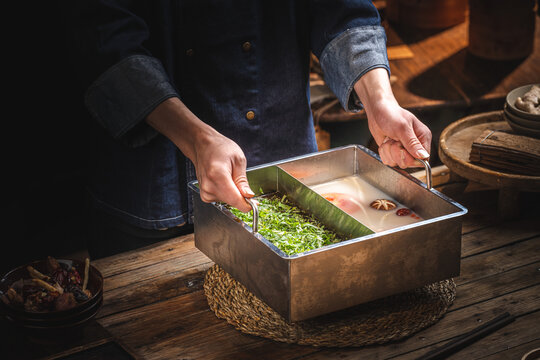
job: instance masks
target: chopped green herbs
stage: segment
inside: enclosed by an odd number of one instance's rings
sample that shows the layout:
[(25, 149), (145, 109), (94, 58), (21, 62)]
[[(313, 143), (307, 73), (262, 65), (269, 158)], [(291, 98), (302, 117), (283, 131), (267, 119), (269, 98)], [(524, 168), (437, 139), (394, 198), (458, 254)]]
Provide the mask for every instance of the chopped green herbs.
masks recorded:
[[(275, 194), (268, 197), (259, 197), (255, 199), (258, 201), (259, 217), (258, 232), (286, 254), (290, 255), (315, 249), (327, 245), (339, 242), (343, 240), (336, 233), (325, 228), (323, 224), (297, 207), (289, 201), (285, 195), (281, 196)], [(234, 208), (228, 207), (233, 214), (246, 223), (251, 225), (253, 217), (252, 212), (244, 213)]]

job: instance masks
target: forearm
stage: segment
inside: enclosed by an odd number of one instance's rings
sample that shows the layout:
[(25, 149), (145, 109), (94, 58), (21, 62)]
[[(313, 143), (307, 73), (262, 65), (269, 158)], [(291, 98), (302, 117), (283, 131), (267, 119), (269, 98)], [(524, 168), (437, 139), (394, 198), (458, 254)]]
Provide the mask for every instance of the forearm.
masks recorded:
[(246, 175), (246, 160), (242, 150), (235, 142), (222, 135), (217, 131), (202, 121), (185, 106), (178, 97), (172, 97), (162, 102), (147, 116), (145, 121), (156, 130), (171, 140), (194, 165), (199, 183), (201, 199), (206, 202), (223, 201), (245, 212), (249, 211), (251, 208), (244, 198), (254, 196), (253, 192), (249, 187)]
[(196, 155), (196, 143), (203, 144), (211, 136), (218, 132), (201, 120), (187, 108), (179, 98), (173, 97), (164, 101), (159, 105), (146, 117), (146, 121), (149, 125), (172, 141), (186, 157), (193, 161)]
[(368, 117), (372, 116), (378, 107), (384, 106), (389, 103), (397, 103), (391, 88), (387, 70), (383, 68), (376, 68), (369, 71), (362, 76), (354, 85), (354, 89), (364, 107)]

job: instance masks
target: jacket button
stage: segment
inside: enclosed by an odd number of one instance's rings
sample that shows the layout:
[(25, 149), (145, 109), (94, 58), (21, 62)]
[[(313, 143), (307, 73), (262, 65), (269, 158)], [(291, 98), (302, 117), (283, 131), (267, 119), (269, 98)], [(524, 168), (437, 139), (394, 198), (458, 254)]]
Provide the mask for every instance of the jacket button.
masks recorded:
[(247, 41), (242, 44), (242, 48), (244, 52), (249, 52), (251, 50), (252, 44), (249, 42)]
[(253, 111), (248, 111), (246, 114), (246, 119), (249, 120), (253, 120), (255, 117), (255, 112)]
[(191, 57), (192, 55), (193, 57), (194, 51), (194, 50), (190, 48), (191, 49), (187, 49), (186, 51), (186, 55)]

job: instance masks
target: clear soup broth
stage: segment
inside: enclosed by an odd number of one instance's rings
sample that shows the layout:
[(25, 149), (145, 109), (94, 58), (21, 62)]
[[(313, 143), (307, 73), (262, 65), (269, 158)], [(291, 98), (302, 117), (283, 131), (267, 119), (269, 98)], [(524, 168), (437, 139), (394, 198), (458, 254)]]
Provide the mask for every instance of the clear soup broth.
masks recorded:
[[(395, 228), (417, 222), (423, 220), (420, 216), (379, 189), (368, 183), (357, 175), (351, 175), (346, 177), (311, 186), (309, 187), (344, 211), (375, 232), (379, 232)], [(382, 209), (378, 210), (372, 207), (371, 204), (378, 199), (389, 200), (395, 204), (395, 208), (387, 210)]]

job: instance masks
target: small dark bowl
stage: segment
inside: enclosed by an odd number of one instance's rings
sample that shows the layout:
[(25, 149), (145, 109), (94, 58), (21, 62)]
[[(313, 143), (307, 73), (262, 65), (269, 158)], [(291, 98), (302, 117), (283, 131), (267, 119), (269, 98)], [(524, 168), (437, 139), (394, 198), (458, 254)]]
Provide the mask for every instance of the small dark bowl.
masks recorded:
[(519, 134), (531, 137), (540, 138), (540, 129), (534, 129), (525, 127), (515, 122), (509, 117), (508, 118), (508, 114), (504, 113), (504, 118), (511, 128), (518, 134)]
[[(8, 320), (17, 325), (25, 327), (43, 327), (68, 326), (77, 324), (83, 319), (88, 318), (88, 320), (93, 317), (101, 305), (103, 292), (103, 276), (95, 267), (90, 264), (89, 269), (89, 277), (87, 287), (93, 295), (87, 300), (78, 304), (73, 308), (61, 311), (56, 310), (52, 311), (38, 312), (27, 311), (22, 307), (10, 305), (0, 301), (0, 313), (4, 314)], [(30, 277), (27, 270), (27, 266), (31, 266), (42, 273), (46, 273), (46, 260), (39, 260), (16, 268), (10, 271), (0, 279), (0, 292), (5, 293), (14, 282), (22, 278), (28, 279)], [(75, 267), (82, 277), (84, 277), (84, 261), (75, 260), (57, 259), (58, 263), (62, 263)]]
[(11, 312), (6, 312), (6, 316), (13, 322), (17, 321), (18, 322), (26, 324), (33, 324), (39, 326), (48, 326), (68, 324), (81, 317), (88, 315), (88, 314), (97, 312), (98, 311), (102, 301), (102, 296), (99, 296), (95, 302), (85, 308), (73, 313), (59, 312), (63, 315), (52, 318), (41, 318), (41, 319), (18, 314)]
[(102, 298), (91, 307), (77, 314), (72, 315), (72, 316), (60, 319), (31, 319), (21, 318), (9, 315), (4, 317), (13, 325), (18, 328), (25, 329), (40, 329), (45, 330), (66, 329), (83, 324), (94, 317), (100, 309), (102, 304)]
[(20, 328), (41, 330), (52, 330), (67, 329), (81, 325), (93, 318), (98, 312), (102, 304), (102, 298), (100, 298), (94, 305), (85, 310), (65, 318), (51, 319), (32, 319), (16, 317), (17, 316), (6, 315), (6, 319), (9, 321), (15, 326)]
[(540, 121), (523, 118), (516, 115), (510, 111), (508, 106), (506, 103), (504, 106), (504, 115), (514, 123), (526, 128), (537, 130), (540, 130)]

